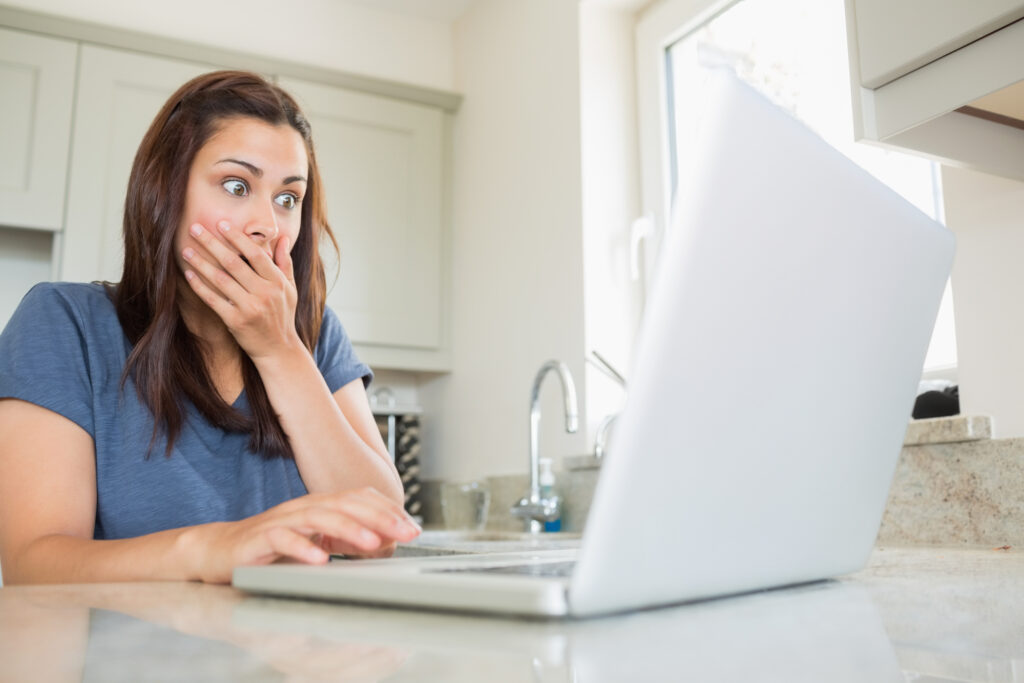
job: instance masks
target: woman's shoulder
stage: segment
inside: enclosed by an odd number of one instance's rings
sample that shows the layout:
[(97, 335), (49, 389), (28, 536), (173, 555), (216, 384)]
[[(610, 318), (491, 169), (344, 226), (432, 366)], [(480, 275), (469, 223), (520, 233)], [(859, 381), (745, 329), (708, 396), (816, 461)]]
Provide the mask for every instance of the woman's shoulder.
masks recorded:
[(117, 387), (124, 356), (124, 347), (115, 312), (102, 284), (42, 283), (33, 287), (24, 297), (0, 335), (0, 395), (34, 403), (71, 419), (95, 438), (94, 402), (101, 392)]
[(325, 306), (318, 342), (315, 351), (315, 359), (332, 393), (354, 379), (363, 378), (364, 384), (368, 384), (373, 376), (371, 369), (358, 358), (350, 340), (338, 316), (329, 306)]
[(24, 297), (11, 321), (24, 316), (30, 321), (51, 327), (55, 325), (69, 324), (81, 329), (101, 330), (115, 326), (119, 329), (116, 312), (106, 286), (100, 283), (43, 282), (33, 286)]
[(351, 349), (351, 341), (337, 314), (328, 306), (324, 306), (323, 315), (316, 347), (326, 353), (331, 353), (340, 349), (346, 353)]
[(25, 296), (25, 301), (41, 304), (70, 306), (75, 309), (85, 311), (114, 311), (113, 303), (110, 297), (107, 284), (98, 282), (86, 283), (64, 282), (44, 282), (33, 286)]
[(37, 297), (43, 300), (61, 300), (81, 305), (95, 305), (105, 302), (108, 306), (111, 302), (108, 293), (108, 284), (97, 282), (86, 283), (70, 282), (42, 282), (33, 286), (25, 297)]

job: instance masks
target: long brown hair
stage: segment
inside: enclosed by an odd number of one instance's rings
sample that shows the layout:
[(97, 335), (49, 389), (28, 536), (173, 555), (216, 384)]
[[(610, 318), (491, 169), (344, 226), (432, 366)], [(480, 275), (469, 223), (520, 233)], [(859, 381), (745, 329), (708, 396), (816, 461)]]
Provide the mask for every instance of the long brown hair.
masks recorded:
[(165, 455), (169, 456), (184, 423), (186, 397), (213, 424), (228, 431), (251, 433), (249, 449), (266, 457), (294, 457), (292, 448), (271, 405), (259, 373), (247, 354), (241, 353), (244, 387), (253, 416), (247, 416), (224, 401), (215, 387), (206, 366), (201, 341), (188, 330), (179, 312), (178, 289), (181, 277), (175, 258), (175, 237), (183, 212), (189, 173), (195, 155), (226, 120), (248, 116), (275, 125), (289, 125), (304, 139), (309, 166), (307, 187), (301, 205), (301, 226), (291, 254), (297, 288), (296, 329), (305, 346), (312, 352), (319, 336), (326, 293), (324, 268), (318, 251), (322, 235), (327, 237), (337, 252), (337, 244), (326, 219), (322, 184), (315, 158), (310, 125), (291, 96), (255, 73), (236, 71), (218, 71), (202, 75), (181, 86), (166, 102), (147, 131), (135, 157), (128, 184), (123, 221), (124, 267), (121, 280), (113, 289), (113, 300), (121, 326), (133, 346), (121, 378), (122, 389), (130, 376), (142, 401), (150, 408), (155, 420), (150, 446), (150, 452), (162, 430), (167, 440)]

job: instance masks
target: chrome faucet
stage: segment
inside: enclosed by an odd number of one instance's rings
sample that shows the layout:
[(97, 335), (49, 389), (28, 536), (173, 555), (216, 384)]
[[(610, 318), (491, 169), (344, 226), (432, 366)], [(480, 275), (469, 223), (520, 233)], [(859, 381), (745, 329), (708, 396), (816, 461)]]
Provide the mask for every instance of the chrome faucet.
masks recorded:
[(539, 435), (540, 413), (539, 393), (543, 381), (549, 372), (554, 371), (558, 374), (562, 388), (565, 414), (565, 427), (567, 432), (574, 433), (578, 428), (578, 404), (574, 381), (567, 365), (560, 361), (551, 360), (543, 364), (534, 379), (530, 399), (529, 456), (530, 480), (530, 488), (526, 496), (520, 499), (510, 510), (511, 514), (525, 519), (527, 532), (537, 533), (543, 530), (543, 522), (558, 519), (560, 502), (557, 496), (542, 497), (540, 490), (539, 475)]

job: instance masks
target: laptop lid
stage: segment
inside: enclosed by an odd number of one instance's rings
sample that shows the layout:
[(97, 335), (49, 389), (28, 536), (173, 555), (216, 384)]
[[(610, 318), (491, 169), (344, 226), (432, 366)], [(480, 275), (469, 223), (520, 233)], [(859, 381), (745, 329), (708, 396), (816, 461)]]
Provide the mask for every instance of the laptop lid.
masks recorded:
[(693, 173), (681, 190), (678, 210), (666, 237), (637, 349), (626, 408), (620, 419), (595, 494), (569, 600), (573, 614), (605, 612), (813, 580), (857, 570), (865, 564), (877, 534), (954, 250), (953, 235), (726, 70), (717, 69)]

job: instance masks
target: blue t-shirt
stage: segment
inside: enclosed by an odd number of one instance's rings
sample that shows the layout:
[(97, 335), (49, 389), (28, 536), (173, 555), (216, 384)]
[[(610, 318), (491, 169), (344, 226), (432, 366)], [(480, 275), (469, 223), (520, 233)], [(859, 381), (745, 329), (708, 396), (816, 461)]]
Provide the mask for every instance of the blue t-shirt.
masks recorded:
[[(120, 380), (131, 347), (104, 287), (98, 284), (47, 283), (35, 286), (24, 298), (0, 336), (0, 397), (29, 401), (70, 419), (90, 434), (95, 445), (97, 504), (94, 538), (107, 539), (133, 537), (162, 530), (216, 521), (233, 521), (257, 514), (275, 505), (308, 493), (293, 459), (267, 458), (248, 450), (249, 434), (226, 432), (210, 423), (187, 399), (185, 421), (169, 458), (164, 455), (167, 442), (160, 437), (146, 458), (155, 418), (140, 400), (130, 377), (121, 391)], [(358, 360), (337, 316), (327, 308), (314, 356), (331, 393), (359, 377), (367, 384), (373, 376), (369, 368)], [(251, 414), (244, 392), (233, 406), (247, 414)]]

